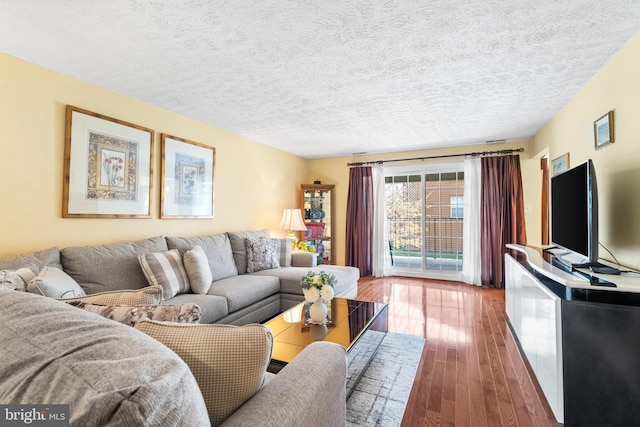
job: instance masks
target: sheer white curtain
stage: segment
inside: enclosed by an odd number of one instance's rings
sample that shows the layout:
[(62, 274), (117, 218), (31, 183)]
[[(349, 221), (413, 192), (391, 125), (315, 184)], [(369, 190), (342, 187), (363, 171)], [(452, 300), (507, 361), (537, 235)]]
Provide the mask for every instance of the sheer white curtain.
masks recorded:
[(463, 256), (462, 281), (466, 283), (481, 286), (481, 262), (480, 249), (481, 235), (480, 231), (481, 223), (480, 219), (481, 205), (481, 161), (479, 158), (465, 159), (464, 172), (464, 207), (463, 230)]
[(386, 207), (384, 167), (381, 165), (376, 165), (372, 167), (373, 190), (374, 209), (373, 230), (373, 260), (372, 265), (374, 277), (381, 277), (389, 275), (391, 266), (388, 240), (388, 236), (386, 230)]

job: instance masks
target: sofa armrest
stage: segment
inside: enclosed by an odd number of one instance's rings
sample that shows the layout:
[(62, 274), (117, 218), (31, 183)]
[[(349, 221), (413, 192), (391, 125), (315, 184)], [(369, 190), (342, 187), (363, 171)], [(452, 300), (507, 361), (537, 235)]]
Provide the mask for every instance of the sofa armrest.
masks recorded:
[(276, 426), (280, 427), (295, 426), (321, 427), (344, 426), (346, 422), (346, 374), (347, 364), (346, 353), (343, 347), (329, 342), (315, 342), (307, 347), (258, 392), (224, 422), (222, 426)]
[(312, 267), (317, 266), (317, 255), (316, 253), (300, 251), (295, 251), (297, 252), (292, 252), (291, 265), (294, 267)]

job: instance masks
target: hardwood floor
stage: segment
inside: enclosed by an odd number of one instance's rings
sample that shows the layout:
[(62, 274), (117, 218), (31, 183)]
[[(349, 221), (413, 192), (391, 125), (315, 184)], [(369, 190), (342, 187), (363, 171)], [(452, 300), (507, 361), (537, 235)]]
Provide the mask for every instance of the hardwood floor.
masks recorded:
[(358, 299), (388, 303), (389, 307), (389, 331), (425, 337), (426, 342), (402, 423), (402, 427), (425, 426), (558, 426), (537, 382), (533, 380), (507, 325), (503, 290), (487, 289), (454, 282), (398, 277), (375, 278), (367, 277), (359, 281)]

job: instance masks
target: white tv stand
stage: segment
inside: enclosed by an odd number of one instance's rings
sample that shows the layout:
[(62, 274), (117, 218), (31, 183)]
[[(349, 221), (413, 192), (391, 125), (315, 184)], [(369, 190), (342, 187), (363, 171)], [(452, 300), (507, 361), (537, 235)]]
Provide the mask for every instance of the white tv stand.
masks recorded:
[(524, 358), (528, 361), (558, 422), (568, 425), (640, 425), (640, 369), (640, 278), (617, 276), (602, 276), (618, 285), (614, 287), (593, 286), (590, 281), (564, 271), (545, 261), (537, 250), (519, 245), (507, 245), (515, 254), (505, 254), (505, 291), (506, 309), (511, 329), (519, 345)]

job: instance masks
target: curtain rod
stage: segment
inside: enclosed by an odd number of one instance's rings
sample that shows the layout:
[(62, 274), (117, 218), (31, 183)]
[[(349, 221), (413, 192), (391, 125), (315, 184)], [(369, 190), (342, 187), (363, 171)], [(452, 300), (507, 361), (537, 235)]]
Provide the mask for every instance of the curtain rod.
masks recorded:
[(434, 156), (421, 157), (397, 159), (389, 160), (379, 160), (363, 162), (347, 163), (347, 166), (362, 166), (388, 163), (405, 161), (418, 160), (423, 160), (444, 158), (455, 157), (464, 157), (469, 156), (473, 157), (493, 155), (504, 155), (511, 154), (515, 152), (519, 153), (524, 151), (524, 148), (519, 148), (517, 149), (511, 149), (488, 151), (466, 153)]

